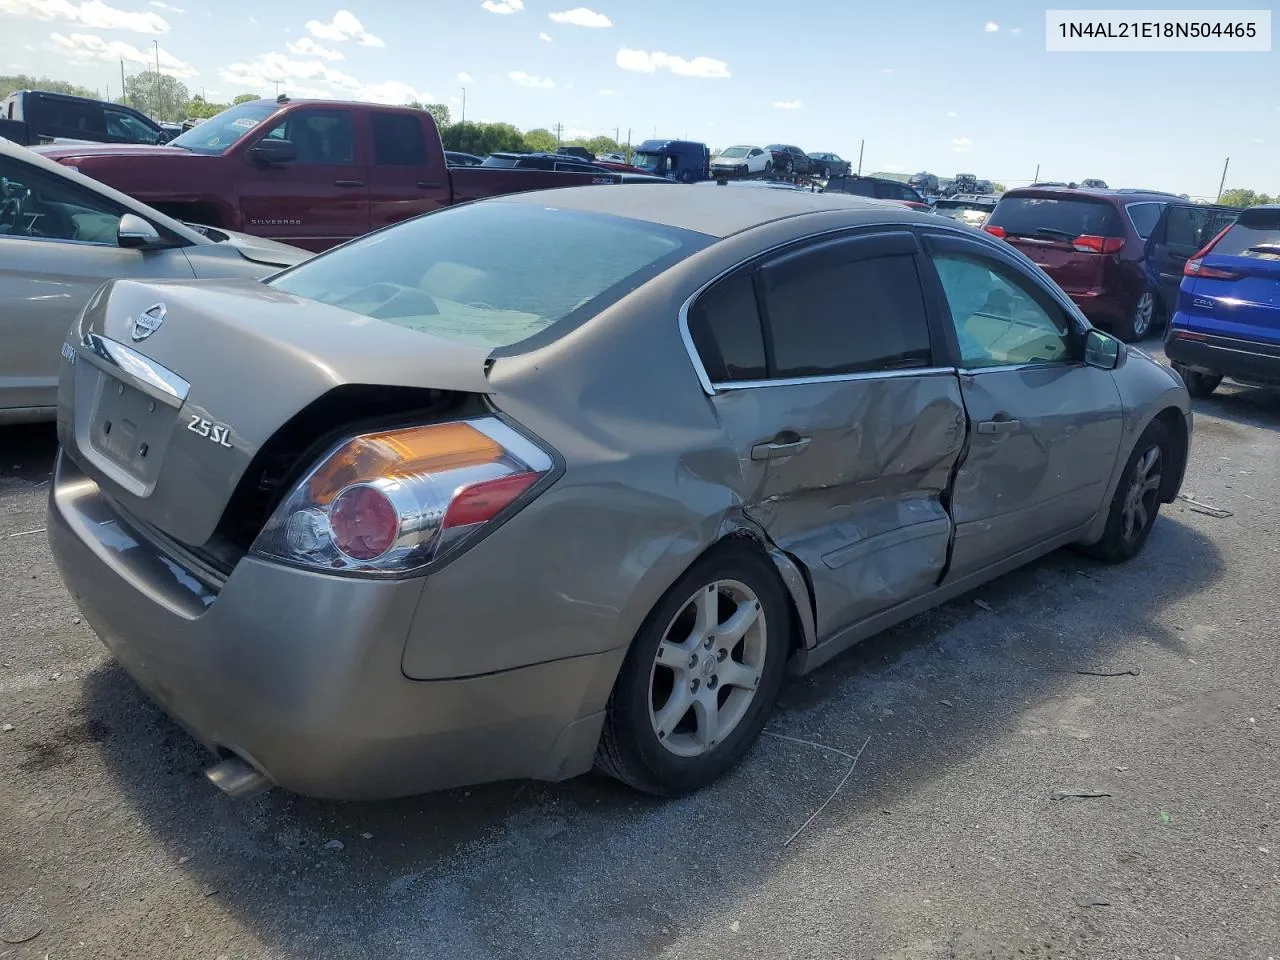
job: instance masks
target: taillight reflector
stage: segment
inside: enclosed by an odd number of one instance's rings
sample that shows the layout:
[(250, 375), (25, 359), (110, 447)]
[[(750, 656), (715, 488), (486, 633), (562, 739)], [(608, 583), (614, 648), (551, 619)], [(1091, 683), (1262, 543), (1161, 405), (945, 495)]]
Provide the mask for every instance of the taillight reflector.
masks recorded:
[(536, 481), (540, 475), (531, 471), (472, 484), (457, 491), (445, 515), (441, 525), (444, 530), (490, 521)]
[(1007, 234), (1004, 228), (1000, 226), (987, 224), (989, 225), (984, 225), (983, 229), (990, 234), (998, 238), (1005, 238)]
[(1102, 254), (1111, 254), (1120, 252), (1124, 245), (1124, 239), (1120, 237), (1105, 237), (1093, 235), (1082, 235), (1075, 238), (1073, 242), (1073, 249), (1082, 252), (1092, 252)]
[(1184, 267), (1183, 276), (1211, 279), (1235, 280), (1244, 275), (1237, 271), (1216, 267), (1204, 265), (1201, 258), (1194, 258), (1187, 261)]

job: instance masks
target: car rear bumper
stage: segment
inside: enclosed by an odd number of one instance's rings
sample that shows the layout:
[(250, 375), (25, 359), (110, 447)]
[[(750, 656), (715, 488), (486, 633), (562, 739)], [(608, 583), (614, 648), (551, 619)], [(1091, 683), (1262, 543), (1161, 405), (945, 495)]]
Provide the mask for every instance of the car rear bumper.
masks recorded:
[(1280, 345), (1201, 333), (1177, 328), (1177, 316), (1165, 337), (1165, 352), (1170, 361), (1195, 370), (1224, 376), (1247, 383), (1269, 386), (1280, 386)]
[(225, 583), (214, 583), (178, 563), (119, 513), (94, 483), (60, 453), (48, 505), (48, 535), (61, 576), (91, 626), (136, 682), (199, 741), (220, 754), (240, 756), (278, 786), (307, 795), (341, 799), (397, 796), (485, 781), (521, 778), (560, 779), (587, 771), (591, 763), (603, 715), (582, 711), (583, 704), (603, 703), (620, 661), (615, 654), (582, 656), (469, 678), (429, 681), (407, 679), (401, 665), (407, 633), (422, 593), (423, 580), (380, 581), (328, 576), (250, 558), (241, 560)]

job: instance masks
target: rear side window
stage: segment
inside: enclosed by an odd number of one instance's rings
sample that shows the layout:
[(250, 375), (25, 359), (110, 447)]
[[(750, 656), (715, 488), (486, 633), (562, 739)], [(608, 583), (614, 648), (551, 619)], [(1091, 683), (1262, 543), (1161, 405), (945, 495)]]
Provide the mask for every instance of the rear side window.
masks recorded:
[(106, 126), (103, 111), (97, 104), (57, 98), (43, 98), (39, 98), (39, 109), (42, 116), (36, 125), (45, 125), (60, 134), (70, 136), (76, 133), (106, 135)]
[(688, 320), (690, 336), (712, 383), (764, 379), (767, 374), (763, 336), (752, 279), (749, 273), (741, 272), (722, 281), (702, 295), (691, 308)]
[(1280, 260), (1280, 207), (1269, 209), (1250, 209), (1241, 214), (1236, 223), (1230, 227), (1212, 250), (1214, 254), (1260, 258), (1270, 260)]
[(1126, 205), (1126, 210), (1136, 232), (1144, 240), (1150, 237), (1157, 225), (1165, 205), (1158, 202), (1139, 202)]
[(374, 112), (371, 116), (374, 145), (374, 164), (381, 166), (421, 166), (427, 164), (427, 147), (420, 120), (412, 115)]
[(770, 284), (765, 299), (774, 355), (774, 375), (781, 378), (818, 376), (922, 367), (931, 363), (930, 341), (922, 290), (913, 256), (897, 255), (863, 259), (844, 263), (824, 262), (788, 273), (786, 279)]
[(1108, 237), (1123, 236), (1123, 228), (1116, 210), (1111, 204), (1101, 201), (1026, 196), (1006, 197), (998, 202), (988, 224), (1002, 227), (1009, 234), (1032, 236), (1040, 235), (1065, 239), (1086, 235)]

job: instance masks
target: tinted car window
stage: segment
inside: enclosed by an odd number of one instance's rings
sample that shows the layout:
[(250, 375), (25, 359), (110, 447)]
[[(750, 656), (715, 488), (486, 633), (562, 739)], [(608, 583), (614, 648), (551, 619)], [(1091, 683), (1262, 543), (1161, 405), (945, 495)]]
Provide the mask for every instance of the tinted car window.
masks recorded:
[(774, 375), (781, 378), (815, 376), (927, 366), (932, 361), (924, 301), (914, 259), (909, 255), (868, 258), (848, 263), (826, 263), (789, 273), (785, 280), (771, 284), (766, 294), (767, 317), (774, 351)]
[(293, 143), (297, 154), (296, 163), (300, 165), (339, 166), (354, 164), (354, 141), (351, 114), (344, 110), (304, 109), (288, 114), (269, 131), (264, 138), (282, 139)]
[(700, 297), (689, 312), (689, 332), (711, 382), (718, 382), (762, 379), (767, 375), (763, 337), (751, 275), (745, 271), (720, 282)]
[(535, 335), (572, 315), (590, 316), (664, 268), (712, 242), (706, 235), (603, 215), (547, 208), (533, 204), (496, 201), (450, 208), (362, 237), (276, 276), (270, 284), (283, 291), (434, 336), (495, 347), (511, 345)]
[(54, 132), (64, 136), (73, 137), (77, 134), (89, 134), (106, 135), (106, 127), (102, 108), (94, 103), (54, 97), (39, 97), (39, 111), (41, 115), (41, 122), (37, 125), (47, 125)]
[(1280, 259), (1280, 208), (1246, 210), (1221, 238), (1211, 253), (1232, 256), (1254, 257), (1271, 260)]
[(1061, 361), (1069, 356), (1069, 322), (1059, 312), (1050, 313), (1011, 270), (984, 259), (949, 253), (934, 255), (933, 260), (946, 295), (959, 345), (962, 362), (968, 366), (992, 366)]
[(1204, 236), (1204, 229), (1208, 220), (1207, 213), (1203, 208), (1183, 205), (1176, 205), (1169, 210), (1165, 236), (1165, 242), (1172, 245), (1186, 246), (1200, 248), (1210, 239)]
[(115, 245), (122, 211), (104, 199), (59, 177), (52, 176), (6, 157), (0, 157), (0, 237), (19, 237), (37, 240), (60, 240)]
[(998, 202), (988, 224), (1002, 227), (1009, 234), (1036, 235), (1039, 230), (1073, 238), (1082, 235), (1103, 236), (1123, 236), (1123, 230), (1117, 213), (1112, 205), (1104, 201), (1021, 196), (1012, 197), (1006, 196)]
[(371, 116), (374, 145), (374, 161), (377, 166), (417, 166), (427, 164), (427, 147), (420, 120), (412, 115), (374, 112)]
[(1135, 230), (1141, 238), (1146, 239), (1150, 236), (1157, 224), (1165, 206), (1163, 203), (1149, 201), (1127, 204), (1126, 209)]
[(826, 186), (824, 192), (841, 192), (859, 196), (872, 197), (876, 196), (876, 185), (874, 181), (863, 178), (833, 178)]
[(153, 128), (140, 119), (126, 112), (104, 107), (104, 113), (108, 135), (130, 141), (145, 144), (156, 144), (162, 141), (162, 131)]

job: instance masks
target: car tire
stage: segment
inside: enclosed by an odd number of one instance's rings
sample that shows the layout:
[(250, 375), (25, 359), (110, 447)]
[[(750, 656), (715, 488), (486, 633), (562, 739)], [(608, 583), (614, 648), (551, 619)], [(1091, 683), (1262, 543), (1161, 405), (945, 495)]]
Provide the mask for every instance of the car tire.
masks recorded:
[[(596, 759), (597, 769), (645, 793), (669, 797), (689, 793), (710, 784), (736, 765), (755, 742), (769, 717), (783, 683), (792, 635), (792, 611), (784, 588), (770, 560), (751, 546), (730, 543), (714, 547), (691, 567), (663, 596), (644, 622), (630, 647), (610, 697)], [(731, 661), (733, 681), (728, 680), (727, 662)], [(746, 620), (745, 632), (735, 636)]]
[(1128, 343), (1136, 343), (1144, 339), (1157, 327), (1160, 307), (1159, 296), (1148, 286), (1138, 297), (1128, 315), (1116, 326), (1115, 331), (1119, 338)]
[(764, 175), (767, 175), (772, 172), (773, 168), (773, 164), (771, 160), (765, 163), (763, 170)]
[(1184, 382), (1190, 395), (1195, 398), (1206, 398), (1213, 394), (1223, 379), (1223, 375), (1198, 371), (1190, 369), (1175, 363), (1172, 368), (1177, 372)]
[(1103, 535), (1098, 542), (1080, 548), (1082, 553), (1107, 563), (1120, 563), (1130, 560), (1141, 551), (1158, 516), (1161, 500), (1164, 472), (1175, 468), (1173, 440), (1167, 427), (1158, 420), (1148, 425), (1133, 447), (1111, 502)]

